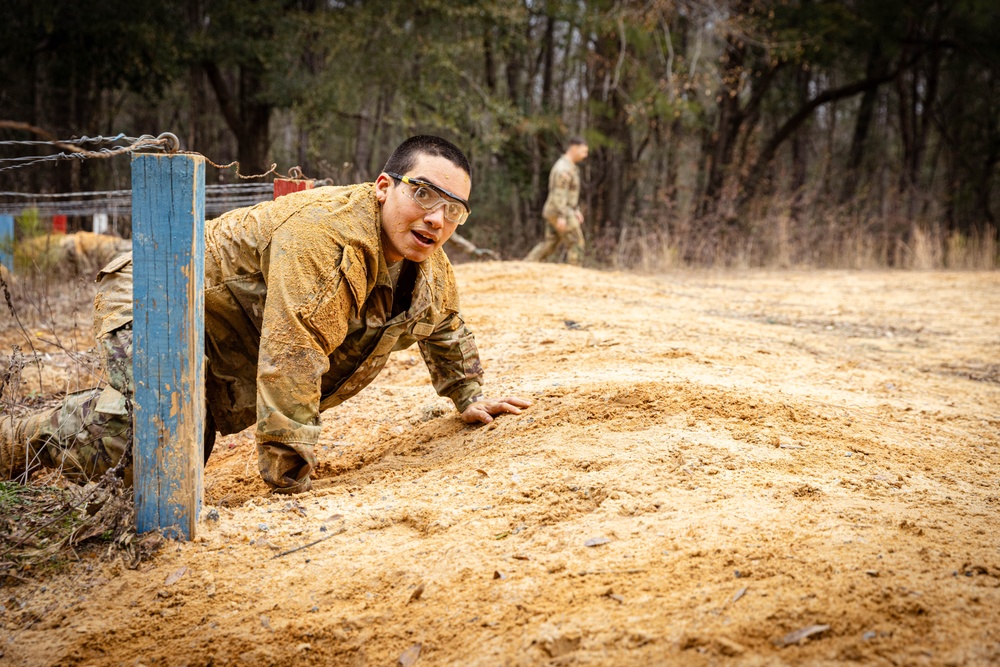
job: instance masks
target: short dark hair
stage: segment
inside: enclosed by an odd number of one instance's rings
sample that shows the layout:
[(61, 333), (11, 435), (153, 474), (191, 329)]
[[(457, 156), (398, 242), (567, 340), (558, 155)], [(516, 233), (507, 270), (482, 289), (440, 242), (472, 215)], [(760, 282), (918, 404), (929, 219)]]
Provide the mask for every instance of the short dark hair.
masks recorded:
[(583, 137), (578, 135), (575, 135), (570, 137), (567, 141), (566, 146), (567, 150), (571, 147), (575, 145), (587, 145), (587, 141)]
[(383, 172), (392, 172), (405, 175), (415, 165), (418, 156), (422, 154), (445, 158), (458, 167), (471, 177), (471, 167), (468, 159), (458, 147), (443, 138), (431, 135), (417, 135), (406, 140), (395, 149), (383, 168)]

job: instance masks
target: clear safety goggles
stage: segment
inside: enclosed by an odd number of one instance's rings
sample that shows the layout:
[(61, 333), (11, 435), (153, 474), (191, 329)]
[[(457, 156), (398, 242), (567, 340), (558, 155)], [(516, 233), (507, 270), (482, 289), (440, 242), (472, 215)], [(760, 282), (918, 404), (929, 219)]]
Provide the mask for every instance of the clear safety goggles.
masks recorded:
[(390, 172), (386, 172), (387, 175), (410, 186), (409, 191), (405, 191), (408, 197), (424, 209), (431, 211), (443, 206), (444, 216), (446, 220), (457, 225), (463, 225), (471, 213), (471, 209), (466, 201), (460, 197), (432, 183), (419, 179), (415, 179)]

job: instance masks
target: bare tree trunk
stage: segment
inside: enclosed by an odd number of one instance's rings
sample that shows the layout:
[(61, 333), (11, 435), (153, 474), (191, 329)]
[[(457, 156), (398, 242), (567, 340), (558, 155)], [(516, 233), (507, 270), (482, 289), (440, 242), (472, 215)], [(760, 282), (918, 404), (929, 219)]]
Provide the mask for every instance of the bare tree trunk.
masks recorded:
[[(842, 187), (839, 198), (840, 203), (845, 203), (853, 197), (856, 191), (869, 138), (869, 129), (874, 115), (875, 105), (879, 91), (879, 87), (873, 87), (863, 93), (858, 110)], [(869, 55), (866, 71), (866, 78), (871, 79), (883, 74), (888, 66), (888, 62), (882, 54), (881, 42), (876, 41)]]
[(722, 77), (723, 85), (714, 132), (710, 135), (706, 153), (705, 179), (704, 188), (699, 197), (698, 212), (699, 217), (714, 214), (718, 209), (718, 200), (721, 194), (727, 167), (731, 164), (734, 148), (745, 116), (740, 106), (739, 98), (741, 75), (745, 59), (745, 46), (730, 34), (726, 41), (726, 47), (722, 65)]
[(541, 96), (540, 107), (543, 112), (549, 112), (552, 108), (553, 80), (553, 70), (555, 46), (554, 39), (554, 32), (556, 20), (553, 15), (549, 14), (546, 18), (546, 25), (542, 42), (542, 55), (543, 59)]
[(484, 71), (486, 86), (490, 93), (495, 93), (497, 86), (497, 69), (495, 55), (495, 47), (493, 34), (494, 28), (491, 26), (486, 26), (483, 35)]
[[(803, 127), (793, 134), (791, 147), (792, 159), (792, 178), (790, 183), (792, 200), (790, 215), (791, 219), (798, 222), (801, 218), (808, 167), (808, 136)], [(796, 87), (800, 106), (805, 104), (809, 98), (809, 89), (811, 78), (810, 70), (800, 67), (796, 74)]]
[(595, 120), (596, 129), (609, 140), (609, 145), (601, 148), (591, 154), (590, 169), (592, 174), (596, 174), (600, 187), (592, 183), (594, 198), (591, 216), (595, 236), (603, 235), (617, 237), (626, 215), (628, 172), (635, 167), (631, 164), (633, 151), (632, 138), (627, 115), (618, 87), (626, 85), (624, 81), (625, 74), (617, 68), (619, 56), (623, 51), (619, 34), (613, 29), (609, 29), (598, 37), (595, 49), (596, 70), (590, 97), (594, 99), (604, 99), (606, 111)]
[(231, 87), (216, 63), (205, 60), (202, 64), (214, 91), (224, 118), (237, 141), (237, 159), (240, 165), (240, 174), (245, 176), (264, 173), (269, 140), (269, 128), (272, 105), (259, 99), (259, 95), (263, 88), (260, 73), (250, 66), (240, 64), (238, 73), (239, 89), (235, 100)]
[(372, 155), (372, 143), (374, 128), (374, 124), (372, 120), (373, 107), (377, 107), (378, 99), (373, 102), (369, 101), (364, 104), (357, 117), (355, 147), (353, 159), (353, 167), (351, 177), (352, 182), (358, 183), (367, 180), (368, 172)]

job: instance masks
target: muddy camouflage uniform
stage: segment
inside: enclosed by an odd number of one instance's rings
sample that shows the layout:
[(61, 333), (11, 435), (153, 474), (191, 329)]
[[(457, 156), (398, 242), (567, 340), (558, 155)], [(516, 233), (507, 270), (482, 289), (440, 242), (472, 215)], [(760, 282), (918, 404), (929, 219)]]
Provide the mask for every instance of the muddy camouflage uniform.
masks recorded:
[[(550, 171), (549, 182), (549, 192), (542, 213), (547, 223), (544, 240), (535, 246), (526, 258), (527, 261), (543, 261), (555, 253), (563, 243), (568, 247), (567, 262), (578, 266), (582, 265), (585, 246), (585, 241), (579, 217), (580, 174), (577, 165), (564, 154), (559, 158)], [(556, 220), (562, 216), (567, 225), (562, 233), (556, 227)]]
[[(206, 395), (209, 418), (215, 421), (205, 448), (207, 457), (216, 430), (227, 435), (255, 424), (260, 473), (272, 488), (294, 491), (308, 489), (310, 473), (317, 463), (313, 451), (321, 430), (319, 414), (357, 394), (377, 376), (391, 352), (418, 344), (438, 394), (449, 397), (461, 413), (481, 394), (482, 371), (476, 345), (460, 314), (457, 289), (451, 265), (441, 248), (421, 264), (405, 261), (395, 290), (381, 248), (381, 212), (373, 184), (320, 188), (288, 195), (250, 208), (238, 209), (206, 223), (205, 336), (207, 362)], [(99, 475), (116, 462), (128, 443), (132, 389), (132, 256), (127, 253), (112, 262), (99, 273), (100, 289), (95, 301), (95, 332), (106, 363), (109, 387), (70, 395), (61, 407), (27, 421), (26, 435), (39, 453), (42, 465), (61, 466), (66, 474), (79, 482)]]

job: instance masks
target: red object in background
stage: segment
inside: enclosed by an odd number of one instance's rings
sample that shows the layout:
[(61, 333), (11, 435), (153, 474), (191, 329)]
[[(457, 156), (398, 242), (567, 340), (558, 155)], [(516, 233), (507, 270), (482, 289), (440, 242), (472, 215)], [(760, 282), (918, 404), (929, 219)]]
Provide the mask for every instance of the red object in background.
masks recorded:
[(52, 233), (57, 234), (66, 234), (67, 228), (67, 216), (63, 215), (54, 215), (52, 218)]
[(281, 196), (291, 193), (311, 189), (313, 189), (315, 181), (312, 179), (288, 179), (276, 178), (274, 181), (274, 193), (273, 198), (276, 199)]

